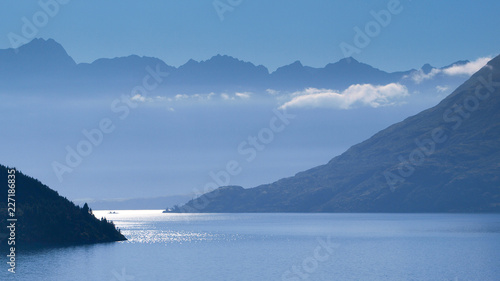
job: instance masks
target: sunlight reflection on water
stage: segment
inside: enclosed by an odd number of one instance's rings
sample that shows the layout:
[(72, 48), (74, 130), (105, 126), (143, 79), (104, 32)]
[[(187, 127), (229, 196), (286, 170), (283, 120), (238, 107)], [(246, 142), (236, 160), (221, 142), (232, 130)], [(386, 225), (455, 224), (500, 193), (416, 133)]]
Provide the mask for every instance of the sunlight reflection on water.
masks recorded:
[[(244, 235), (234, 234), (215, 233), (203, 231), (175, 230), (179, 225), (190, 225), (191, 221), (206, 221), (221, 220), (220, 216), (212, 216), (205, 214), (168, 214), (162, 213), (162, 210), (121, 210), (117, 211), (105, 210), (100, 211), (94, 211), (94, 215), (98, 218), (104, 217), (108, 220), (112, 220), (127, 238), (128, 240), (121, 243), (179, 243), (190, 242), (213, 241), (232, 241), (244, 239)], [(157, 229), (151, 229), (152, 226)], [(169, 230), (169, 227), (175, 228)]]
[(213, 241), (222, 240), (226, 241), (239, 239), (238, 235), (234, 235), (233, 237), (228, 237), (225, 235), (215, 234), (204, 232), (195, 232), (173, 231), (149, 230), (128, 230), (122, 232), (129, 240), (124, 243), (177, 243), (190, 242)]

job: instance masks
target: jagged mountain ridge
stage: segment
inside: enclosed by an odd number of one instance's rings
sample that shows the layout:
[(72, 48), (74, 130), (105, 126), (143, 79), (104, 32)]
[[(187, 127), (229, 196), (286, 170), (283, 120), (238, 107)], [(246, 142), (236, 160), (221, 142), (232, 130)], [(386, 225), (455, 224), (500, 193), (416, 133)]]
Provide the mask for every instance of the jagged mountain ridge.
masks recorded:
[(385, 84), (399, 81), (414, 70), (389, 73), (357, 61), (353, 58), (346, 58), (334, 63), (327, 64), (324, 68), (316, 68), (305, 66), (298, 61), (270, 73), (266, 67), (242, 61), (226, 55), (217, 55), (205, 61), (190, 60), (180, 67), (173, 67), (156, 58), (132, 56), (107, 59), (99, 59), (91, 63), (75, 63), (60, 44), (51, 39), (35, 39), (15, 50), (9, 49), (0, 50), (0, 81), (4, 90), (19, 91), (28, 93), (42, 90), (56, 94), (83, 91), (88, 95), (110, 91), (122, 91), (141, 84), (145, 75), (148, 75), (147, 66), (155, 69), (157, 65), (161, 71), (169, 74), (159, 86), (164, 91), (173, 95), (181, 93), (189, 93), (245, 91), (263, 92), (267, 89), (286, 91), (298, 91), (310, 87), (342, 90), (353, 84)]

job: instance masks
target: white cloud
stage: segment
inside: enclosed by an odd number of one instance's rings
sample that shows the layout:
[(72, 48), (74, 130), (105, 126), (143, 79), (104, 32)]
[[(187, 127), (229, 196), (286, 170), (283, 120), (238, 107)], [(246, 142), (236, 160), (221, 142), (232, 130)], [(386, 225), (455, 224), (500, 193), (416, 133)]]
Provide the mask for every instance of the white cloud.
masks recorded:
[(428, 73), (426, 75), (421, 69), (413, 72), (408, 76), (403, 77), (405, 78), (409, 78), (413, 80), (417, 84), (421, 83), (422, 81), (434, 78), (438, 74), (442, 73), (449, 76), (467, 75), (469, 76), (473, 74), (486, 65), (489, 60), (493, 59), (490, 57), (482, 57), (473, 61), (460, 65), (453, 65), (447, 68), (442, 69), (434, 68)]
[(447, 86), (438, 86), (440, 85), (436, 86), (437, 93), (438, 92), (444, 92), (448, 90), (450, 88)]
[(184, 95), (185, 99), (189, 99), (200, 102), (204, 102), (210, 100), (216, 94), (214, 93), (211, 93), (207, 94), (202, 94)]
[(431, 79), (436, 75), (442, 72), (440, 71), (442, 70), (435, 68), (433, 68), (429, 73), (425, 74), (421, 69), (417, 71), (412, 72), (409, 77), (411, 79), (417, 84), (419, 84), (423, 81), (426, 80)]
[(454, 65), (450, 67), (443, 70), (444, 73), (451, 76), (458, 75), (472, 75), (484, 66), (493, 58), (489, 57), (481, 57), (483, 58), (478, 58), (477, 60), (467, 63), (463, 65)]
[(208, 100), (210, 99), (209, 95), (195, 94), (191, 96), (193, 98), (197, 100), (197, 101), (201, 101)]
[(276, 90), (272, 89), (267, 89), (266, 92), (270, 95), (275, 96), (273, 95), (278, 95), (280, 92)]
[(190, 98), (189, 97), (189, 96), (185, 94), (177, 94), (175, 97), (176, 100), (181, 100)]
[(131, 98), (132, 101), (145, 102), (146, 100), (147, 99), (143, 96), (139, 94), (137, 94)]
[(139, 94), (137, 94), (129, 99), (131, 99), (133, 101), (145, 103), (146, 102), (150, 102), (148, 103), (155, 102), (165, 102), (172, 101), (172, 99), (164, 96), (160, 96), (150, 97), (143, 96)]
[(147, 102), (163, 101), (168, 100), (166, 99), (168, 98), (159, 96), (153, 97), (149, 97), (143, 96), (139, 94), (137, 94), (129, 99), (133, 100), (131, 101), (142, 102), (144, 103)]
[(392, 84), (382, 85), (361, 84), (352, 85), (342, 92), (329, 89), (323, 89), (309, 88), (301, 92), (292, 93), (293, 98), (281, 106), (281, 108), (298, 107), (307, 107), (312, 108), (321, 107), (326, 108), (349, 109), (358, 106), (368, 106), (376, 108), (376, 107), (387, 106), (398, 104), (395, 100), (409, 95), (408, 90), (406, 87), (398, 83), (390, 83)]
[[(132, 101), (145, 103), (147, 102), (151, 103), (156, 102), (185, 102), (183, 101), (192, 102), (205, 102), (213, 100), (217, 95), (216, 93), (212, 92), (208, 94), (177, 94), (171, 98), (166, 96), (162, 96), (148, 97), (138, 94), (130, 98)], [(251, 92), (237, 92), (233, 94), (221, 93), (219, 95), (222, 100), (236, 100), (237, 98), (242, 100), (246, 100), (251, 98), (252, 94)]]
[(168, 101), (168, 98), (163, 96), (156, 96), (155, 99), (159, 101)]
[(221, 93), (220, 96), (223, 100), (236, 100), (236, 98), (237, 98), (245, 100), (250, 98), (252, 94), (253, 93), (247, 92), (237, 92), (232, 95), (225, 93)]
[(242, 99), (249, 99), (251, 94), (252, 93), (246, 92), (241, 93), (237, 92), (236, 94), (235, 92), (235, 96), (236, 96)]

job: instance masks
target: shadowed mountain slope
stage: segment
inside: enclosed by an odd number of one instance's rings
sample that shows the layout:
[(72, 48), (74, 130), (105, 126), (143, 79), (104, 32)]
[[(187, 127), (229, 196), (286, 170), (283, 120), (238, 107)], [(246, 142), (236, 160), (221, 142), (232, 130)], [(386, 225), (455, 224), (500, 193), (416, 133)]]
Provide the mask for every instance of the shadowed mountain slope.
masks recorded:
[(180, 210), (187, 212), (496, 212), (500, 211), (500, 57), (499, 55), (437, 105), (379, 132), (367, 140), (352, 147), (326, 164), (275, 182), (249, 189), (238, 187), (223, 187), (188, 202)]

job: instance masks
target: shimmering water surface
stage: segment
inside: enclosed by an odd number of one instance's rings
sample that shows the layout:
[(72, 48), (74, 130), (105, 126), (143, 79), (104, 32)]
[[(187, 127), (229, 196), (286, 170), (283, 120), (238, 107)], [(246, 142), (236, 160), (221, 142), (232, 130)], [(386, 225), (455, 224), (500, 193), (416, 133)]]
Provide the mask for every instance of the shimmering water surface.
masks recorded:
[(465, 214), (164, 214), (159, 210), (121, 211), (112, 215), (107, 211), (94, 211), (97, 217), (104, 216), (115, 222), (129, 240), (122, 242), (70, 247), (27, 249), (18, 252), (16, 274), (9, 274), (5, 264), (0, 280), (43, 280), (54, 281), (83, 280), (108, 281), (139, 280), (367, 280), (500, 280), (500, 215), (483, 214), (479, 215)]

